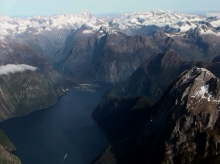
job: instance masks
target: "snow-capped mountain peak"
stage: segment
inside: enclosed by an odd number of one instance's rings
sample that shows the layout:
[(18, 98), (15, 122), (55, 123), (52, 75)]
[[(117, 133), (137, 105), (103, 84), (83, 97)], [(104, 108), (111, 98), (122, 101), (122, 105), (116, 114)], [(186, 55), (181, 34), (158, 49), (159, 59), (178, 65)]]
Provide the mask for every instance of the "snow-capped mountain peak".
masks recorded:
[(85, 24), (92, 25), (90, 26), (95, 26), (100, 24), (103, 23), (102, 21), (88, 13), (84, 13), (80, 14), (74, 14), (62, 15), (43, 17), (44, 16), (39, 16), (28, 18), (15, 18), (5, 17), (0, 17), (0, 25), (1, 35), (9, 35), (18, 34), (26, 32), (38, 33), (39, 32), (46, 31), (50, 31), (56, 29), (76, 29), (80, 27)]
[(1, 33), (0, 36), (13, 36), (18, 34), (27, 33), (37, 34), (42, 33), (46, 31), (69, 30), (75, 30), (85, 25), (86, 25), (96, 30), (100, 29), (100, 27), (104, 27), (110, 29), (109, 31), (119, 30), (124, 31), (131, 29), (135, 29), (140, 28), (144, 26), (153, 25), (160, 27), (168, 26), (177, 29), (181, 32), (185, 32), (195, 28), (202, 22), (206, 22), (210, 23), (214, 27), (220, 27), (220, 19), (208, 19), (208, 17), (189, 14), (185, 14), (168, 11), (163, 11), (159, 10), (156, 11), (128, 13), (109, 19), (99, 18), (87, 12), (79, 14), (68, 14), (52, 16), (42, 17), (44, 16), (39, 16), (28, 18), (14, 18), (2, 16), (0, 18), (0, 29)]
[(27, 18), (15, 18), (4, 16), (0, 16), (0, 46), (4, 44), (4, 48), (9, 40), (20, 42), (33, 47), (40, 48), (46, 54), (57, 54), (59, 50), (63, 47), (67, 38), (70, 33), (79, 29), (83, 28), (82, 34), (89, 35), (98, 32), (100, 35), (100, 37), (107, 33), (111, 34), (120, 32), (129, 35), (135, 35), (137, 31), (148, 26), (153, 26), (161, 30), (170, 37), (178, 35), (183, 35), (188, 32), (196, 30), (201, 34), (219, 35), (220, 28), (220, 18), (215, 17), (203, 16), (189, 14), (185, 14), (168, 11), (164, 11), (158, 10), (159, 11), (137, 12), (131, 13), (127, 13), (117, 16), (111, 18), (107, 17), (97, 17), (87, 12), (79, 14), (69, 14), (50, 16), (38, 16)]
[(196, 15), (182, 14), (169, 11), (164, 11), (158, 10), (160, 11), (142, 12), (131, 13), (125, 14), (123, 15), (118, 18), (114, 19), (113, 22), (114, 23), (119, 25), (119, 27), (124, 28), (135, 27), (133, 26), (150, 25), (165, 26), (167, 25), (176, 27), (181, 21), (183, 23), (188, 22), (195, 23), (193, 22), (198, 22), (204, 20), (204, 18)]

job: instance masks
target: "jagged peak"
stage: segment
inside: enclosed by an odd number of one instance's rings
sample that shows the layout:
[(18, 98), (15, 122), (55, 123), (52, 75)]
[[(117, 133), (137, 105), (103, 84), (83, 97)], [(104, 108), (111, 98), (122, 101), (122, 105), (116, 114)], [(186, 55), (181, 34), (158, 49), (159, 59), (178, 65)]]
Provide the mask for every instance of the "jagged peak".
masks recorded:
[(178, 93), (179, 97), (176, 101), (176, 104), (181, 104), (184, 102), (186, 102), (188, 110), (193, 110), (197, 111), (201, 110), (199, 109), (202, 104), (216, 104), (216, 105), (220, 104), (220, 89), (219, 84), (220, 86), (219, 80), (214, 74), (205, 68), (194, 67), (191, 69), (186, 71), (181, 75), (172, 88), (169, 92), (170, 96), (174, 93)]
[(178, 81), (182, 81), (180, 82), (184, 83), (193, 79), (200, 78), (200, 76), (204, 77), (200, 80), (206, 81), (211, 78), (216, 78), (214, 74), (207, 69), (206, 68), (194, 67), (191, 69), (186, 71), (182, 74), (180, 80)]
[(140, 30), (144, 27), (150, 26), (154, 25), (155, 27), (159, 28), (168, 36), (172, 37), (178, 35), (182, 35), (188, 32), (190, 36), (194, 33), (199, 34), (217, 35), (220, 36), (220, 33), (218, 29), (220, 25), (220, 19), (211, 19), (207, 17), (189, 14), (175, 12), (169, 11), (165, 11), (157, 10), (159, 11), (136, 12), (132, 13), (128, 13), (108, 19), (105, 17), (97, 17), (87, 12), (75, 14), (68, 14), (49, 16), (38, 16), (26, 18), (18, 18), (14, 17), (0, 16), (0, 40), (6, 40), (8, 36), (13, 38), (21, 37), (23, 33), (24, 35), (28, 34), (40, 39), (46, 37), (53, 38), (55, 34), (60, 34), (61, 42), (63, 41), (70, 31), (79, 29), (85, 24), (93, 29), (83, 31), (86, 34), (90, 34), (99, 31), (101, 26), (106, 29), (103, 31), (109, 34), (121, 32), (130, 35), (134, 35), (136, 30)]

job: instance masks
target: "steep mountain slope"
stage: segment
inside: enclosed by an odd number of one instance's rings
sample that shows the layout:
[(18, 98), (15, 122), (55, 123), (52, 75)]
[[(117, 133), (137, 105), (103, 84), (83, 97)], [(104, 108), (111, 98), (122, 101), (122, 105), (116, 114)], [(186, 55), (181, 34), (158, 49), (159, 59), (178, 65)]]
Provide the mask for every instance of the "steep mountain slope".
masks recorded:
[(167, 52), (161, 53), (157, 55), (154, 55), (144, 62), (132, 75), (129, 79), (124, 82), (116, 87), (112, 89), (112, 90), (109, 94), (108, 92), (108, 97), (129, 97), (146, 96), (150, 101), (154, 102), (158, 101), (163, 94), (164, 92), (174, 79), (176, 79), (182, 72), (191, 67), (192, 67), (193, 63), (194, 62), (188, 62), (184, 61), (180, 55), (174, 51), (172, 50), (168, 50)]
[(0, 91), (0, 120), (5, 120), (5, 119), (20, 115), (25, 114), (37, 109), (42, 109), (54, 104), (57, 100), (63, 93), (63, 89), (65, 83), (65, 79), (56, 71), (53, 68), (47, 61), (44, 57), (40, 56), (38, 52), (34, 51), (32, 48), (27, 45), (21, 44), (15, 41), (12, 41), (6, 45), (3, 43), (0, 44)]
[(120, 82), (124, 80), (130, 76), (141, 64), (145, 60), (154, 54), (160, 52), (160, 50), (152, 38), (141, 36), (129, 36), (123, 33), (115, 33), (109, 34), (105, 29), (101, 28), (98, 32), (94, 33), (85, 33), (85, 31), (91, 30), (87, 27), (84, 27), (73, 33), (68, 39), (66, 46), (63, 51), (61, 59), (59, 63), (59, 69), (73, 77), (81, 80), (100, 81), (108, 83), (115, 83)]
[[(179, 54), (172, 50), (169, 50), (164, 53), (159, 54), (151, 57), (140, 66), (128, 79), (121, 83), (115, 86), (104, 96), (102, 101), (93, 114), (94, 118), (99, 122), (101, 122), (105, 129), (109, 129), (113, 134), (119, 134), (122, 132), (121, 129), (127, 129), (125, 128), (120, 128), (121, 123), (117, 122), (123, 121), (127, 119), (127, 112), (129, 112), (129, 106), (135, 105), (137, 101), (145, 102), (150, 106), (158, 102), (164, 94), (167, 89), (180, 74), (190, 68), (194, 66), (202, 67), (206, 68), (210, 70), (218, 77), (220, 77), (220, 64), (217, 57), (211, 62), (194, 62), (184, 61)], [(115, 124), (115, 126), (111, 126), (113, 121)], [(131, 122), (125, 123), (130, 125)], [(118, 131), (117, 133), (114, 131)]]
[(187, 31), (183, 32), (164, 26), (160, 27), (156, 25), (145, 25), (130, 27), (128, 29), (133, 32), (128, 32), (122, 27), (118, 29), (113, 28), (110, 26), (101, 26), (98, 30), (88, 26), (84, 26), (70, 34), (67, 40), (64, 48), (60, 54), (63, 54), (57, 56), (57, 62), (60, 70), (69, 76), (82, 81), (100, 81), (114, 84), (122, 82), (130, 76), (150, 57), (159, 53), (163, 53), (169, 50), (172, 51), (177, 52), (182, 61), (192, 62), (196, 62), (200, 61), (205, 62), (210, 62), (218, 55), (220, 42), (220, 38), (216, 29), (207, 21), (198, 21), (195, 27), (189, 28)]
[(220, 80), (214, 75), (206, 69), (194, 67), (190, 70), (183, 73), (165, 93), (161, 100), (153, 107), (144, 106), (141, 108), (149, 111), (145, 116), (145, 122), (139, 130), (139, 132), (133, 133), (134, 135), (127, 136), (122, 139), (112, 142), (113, 147), (96, 162), (100, 164), (106, 163), (106, 158), (113, 157), (113, 163), (127, 163), (125, 164), (134, 163), (175, 163), (181, 164), (200, 163), (198, 164), (209, 163), (211, 164), (219, 162), (220, 154), (218, 144), (219, 146), (219, 112)]
[(17, 157), (10, 153), (11, 152), (15, 151), (15, 147), (14, 146), (9, 139), (4, 133), (4, 132), (0, 130), (0, 163), (5, 164), (21, 164), (21, 162)]
[(8, 40), (15, 40), (23, 44), (27, 44), (39, 52), (43, 52), (41, 54), (47, 57), (53, 62), (53, 55), (59, 53), (60, 48), (63, 48), (66, 38), (71, 31), (80, 28), (82, 25), (87, 24), (91, 26), (98, 26), (103, 22), (95, 17), (88, 13), (81, 13), (83, 14), (61, 15), (45, 17), (42, 16), (26, 18), (20, 18), (0, 17), (0, 29), (1, 33), (0, 36), (0, 40), (5, 42), (7, 44)]
[(35, 70), (25, 70), (20, 72), (16, 72), (21, 65), (5, 65), (0, 67), (2, 69), (9, 69), (15, 72), (10, 73), (4, 71), (0, 76), (0, 120), (4, 120), (12, 117), (19, 116), (26, 114), (38, 109), (42, 109), (47, 107), (56, 103), (58, 99), (62, 92), (57, 88), (54, 85), (53, 81), (48, 77), (44, 74), (39, 71)]
[(113, 140), (118, 140), (122, 139), (122, 140), (128, 136), (132, 136), (132, 135), (136, 134), (137, 131), (141, 129), (145, 119), (149, 111), (146, 110), (142, 107), (150, 107), (152, 103), (145, 98), (143, 97), (138, 97), (136, 98), (115, 98), (105, 101), (104, 101), (100, 104), (98, 106), (93, 115), (94, 118), (105, 131), (106, 132), (109, 139), (115, 141)]
[(211, 61), (202, 61), (202, 62), (190, 60), (186, 60), (182, 55), (171, 48), (162, 53), (156, 55), (152, 55), (150, 58), (143, 62), (141, 66), (127, 79), (123, 82), (113, 87), (113, 89), (106, 95), (106, 99), (113, 97), (132, 97), (145, 96), (149, 100), (153, 102), (157, 102), (161, 97), (164, 93), (167, 88), (180, 74), (186, 70), (195, 66), (203, 67), (208, 69), (214, 73), (218, 77), (220, 77), (220, 73), (219, 71), (220, 67), (219, 60), (219, 56), (217, 56)]

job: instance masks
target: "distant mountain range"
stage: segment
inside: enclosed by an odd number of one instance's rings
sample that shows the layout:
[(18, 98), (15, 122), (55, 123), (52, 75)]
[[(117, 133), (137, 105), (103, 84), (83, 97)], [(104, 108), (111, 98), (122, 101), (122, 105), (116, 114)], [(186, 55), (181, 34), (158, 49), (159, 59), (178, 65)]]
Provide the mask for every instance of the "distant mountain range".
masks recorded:
[[(151, 33), (156, 31), (161, 30), (166, 34), (164, 35), (171, 37), (180, 36), (186, 33), (194, 30), (198, 31), (201, 35), (213, 35), (218, 36), (219, 34), (220, 19), (216, 17), (203, 16), (186, 14), (177, 13), (164, 11), (151, 11), (153, 12), (132, 13), (124, 14), (119, 16), (113, 17), (101, 17), (103, 18), (96, 17), (88, 13), (85, 13), (73, 15), (62, 15), (46, 17), (38, 16), (40, 17), (22, 18), (16, 18), (0, 16), (0, 40), (3, 47), (7, 45), (10, 40), (16, 39), (17, 42), (26, 44), (31, 45), (45, 55), (50, 56), (60, 52), (59, 51), (64, 45), (66, 39), (70, 32), (75, 31), (82, 27), (82, 26), (87, 27), (81, 32), (85, 35), (90, 35), (95, 33), (101, 29), (104, 29), (108, 34), (117, 33), (123, 33), (129, 36), (135, 35), (141, 31), (143, 33)], [(99, 37), (104, 36), (100, 31)]]
[(206, 13), (207, 16), (218, 17), (220, 17), (220, 11), (214, 11)]

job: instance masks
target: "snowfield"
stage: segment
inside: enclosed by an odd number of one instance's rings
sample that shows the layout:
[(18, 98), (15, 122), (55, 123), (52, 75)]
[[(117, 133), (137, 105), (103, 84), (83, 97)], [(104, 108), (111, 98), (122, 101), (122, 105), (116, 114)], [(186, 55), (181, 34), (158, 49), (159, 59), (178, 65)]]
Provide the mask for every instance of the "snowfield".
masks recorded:
[(139, 30), (148, 26), (155, 26), (164, 31), (167, 36), (172, 37), (179, 35), (183, 35), (192, 30), (196, 30), (202, 35), (211, 35), (220, 36), (220, 17), (206, 16), (178, 13), (167, 11), (152, 11), (150, 12), (140, 12), (124, 14), (110, 18), (108, 17), (97, 17), (88, 13), (59, 15), (55, 16), (39, 16), (27, 18), (20, 18), (0, 16), (0, 47), (7, 47), (7, 45), (10, 41), (14, 41), (36, 48), (39, 52), (42, 51), (45, 56), (60, 56), (66, 40), (69, 35), (80, 29), (83, 35), (90, 35), (97, 33), (99, 38), (101, 38), (107, 34), (122, 32), (128, 35), (133, 35)]
[[(139, 28), (149, 25), (155, 25), (161, 27), (168, 26), (177, 29), (181, 32), (185, 32), (189, 30), (200, 26), (201, 22), (205, 22), (209, 23), (214, 27), (220, 26), (220, 18), (214, 17), (217, 19), (209, 19), (208, 20), (209, 16), (203, 16), (187, 14), (177, 13), (166, 11), (153, 11), (149, 12), (141, 12), (124, 14), (110, 19), (96, 17), (88, 13), (76, 14), (72, 14), (52, 16), (48, 16), (44, 17), (42, 16), (27, 18), (14, 18), (10, 17), (0, 16), (0, 37), (5, 36), (16, 36), (25, 33), (36, 35), (40, 35), (42, 33), (53, 31), (65, 31), (76, 30), (82, 26), (85, 25), (91, 28), (96, 31), (102, 27), (107, 28), (114, 30), (126, 30), (130, 29)], [(91, 31), (85, 31), (86, 34)]]

